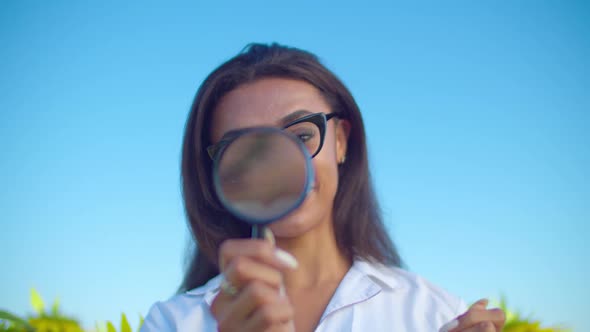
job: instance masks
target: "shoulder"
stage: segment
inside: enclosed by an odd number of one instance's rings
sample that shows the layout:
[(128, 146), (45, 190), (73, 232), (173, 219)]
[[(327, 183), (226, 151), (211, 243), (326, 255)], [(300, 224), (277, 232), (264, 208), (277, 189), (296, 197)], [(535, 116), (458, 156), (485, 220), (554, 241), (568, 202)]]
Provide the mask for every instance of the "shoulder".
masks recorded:
[(436, 285), (418, 274), (400, 268), (364, 261), (355, 262), (354, 266), (364, 273), (381, 287), (391, 298), (398, 299), (407, 305), (414, 305), (416, 310), (422, 311), (427, 310), (433, 314), (454, 318), (466, 310), (465, 302), (460, 298), (450, 293), (443, 288)]
[(217, 276), (204, 285), (181, 294), (178, 294), (165, 301), (156, 302), (150, 309), (141, 328), (141, 332), (164, 331), (175, 331), (184, 330), (184, 326), (200, 326), (204, 332), (215, 328), (215, 322), (209, 311), (209, 307), (213, 299), (218, 292), (221, 281), (221, 276)]

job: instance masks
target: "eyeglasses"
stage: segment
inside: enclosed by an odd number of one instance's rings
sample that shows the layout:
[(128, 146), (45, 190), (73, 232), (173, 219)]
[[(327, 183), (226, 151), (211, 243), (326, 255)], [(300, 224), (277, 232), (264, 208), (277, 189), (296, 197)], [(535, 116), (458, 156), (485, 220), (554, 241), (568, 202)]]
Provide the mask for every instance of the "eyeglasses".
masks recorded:
[[(331, 113), (327, 114), (323, 113), (314, 113), (302, 117), (290, 123), (283, 127), (284, 130), (299, 138), (306, 147), (312, 159), (320, 152), (323, 145), (325, 137), (327, 122), (334, 117), (338, 117), (338, 113)], [(207, 147), (207, 151), (210, 158), (214, 160), (219, 152), (237, 136), (247, 129), (243, 129), (230, 132), (231, 134), (223, 138), (217, 143)]]

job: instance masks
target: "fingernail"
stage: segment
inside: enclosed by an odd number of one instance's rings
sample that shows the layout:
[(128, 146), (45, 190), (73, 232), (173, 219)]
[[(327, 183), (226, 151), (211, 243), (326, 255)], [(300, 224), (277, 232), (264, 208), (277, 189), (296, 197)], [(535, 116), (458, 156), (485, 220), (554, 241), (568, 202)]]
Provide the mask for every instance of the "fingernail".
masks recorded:
[(457, 319), (455, 319), (443, 325), (439, 330), (439, 332), (447, 332), (455, 328), (459, 325), (459, 323)]
[(269, 229), (271, 228), (265, 227), (264, 230), (264, 238), (271, 243), (272, 246), (275, 246), (275, 238), (273, 232)]
[(293, 269), (297, 268), (298, 264), (296, 258), (289, 253), (279, 248), (276, 248), (274, 253), (275, 253), (276, 258), (280, 261), (285, 265)]

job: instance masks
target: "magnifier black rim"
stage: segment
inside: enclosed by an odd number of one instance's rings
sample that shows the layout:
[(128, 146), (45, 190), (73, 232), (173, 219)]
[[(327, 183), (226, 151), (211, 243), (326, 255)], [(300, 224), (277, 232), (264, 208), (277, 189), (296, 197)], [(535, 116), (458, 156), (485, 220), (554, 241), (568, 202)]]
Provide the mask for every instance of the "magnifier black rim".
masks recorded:
[[(228, 211), (241, 220), (252, 225), (263, 225), (271, 223), (280, 219), (287, 215), (299, 207), (305, 199), (311, 187), (314, 176), (314, 172), (311, 161), (311, 157), (304, 144), (295, 135), (275, 127), (251, 127), (242, 129), (236, 132), (236, 135), (229, 139), (225, 145), (218, 151), (214, 159), (213, 168), (213, 176), (214, 188), (217, 196), (221, 203)], [(307, 176), (302, 193), (298, 200), (288, 209), (282, 212), (267, 218), (253, 218), (242, 213), (231, 205), (226, 198), (221, 187), (221, 181), (218, 173), (219, 165), (223, 155), (228, 147), (237, 139), (246, 134), (255, 133), (253, 132), (268, 133), (277, 133), (282, 135), (293, 141), (303, 154), (305, 159), (305, 171)]]

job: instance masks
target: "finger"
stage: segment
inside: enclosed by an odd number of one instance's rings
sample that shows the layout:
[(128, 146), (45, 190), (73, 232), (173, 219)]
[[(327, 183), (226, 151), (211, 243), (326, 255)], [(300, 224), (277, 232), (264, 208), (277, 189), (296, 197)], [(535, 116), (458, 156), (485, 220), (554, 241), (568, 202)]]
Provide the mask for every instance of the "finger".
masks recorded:
[(259, 281), (277, 289), (278, 290), (282, 283), (282, 275), (280, 271), (274, 268), (245, 256), (238, 256), (231, 261), (229, 265), (227, 265), (225, 270), (224, 275), (228, 282), (239, 290), (252, 281)]
[(475, 302), (469, 309), (485, 309), (487, 306), (489, 302), (488, 299), (483, 298)]
[(498, 308), (495, 308), (487, 310), (493, 312), (493, 316), (496, 317), (490, 322), (492, 322), (497, 332), (502, 332), (505, 324), (506, 318), (505, 312), (502, 309)]
[(495, 325), (490, 322), (482, 322), (467, 330), (467, 331), (472, 330), (475, 332), (496, 332), (496, 328), (493, 326)]
[(222, 292), (218, 293), (211, 306), (211, 311), (217, 322), (220, 331), (230, 331), (236, 329), (243, 330), (245, 322), (251, 317), (256, 310), (265, 306), (291, 306), (286, 297), (280, 296), (276, 289), (272, 288), (261, 282), (256, 281), (251, 283), (235, 297), (228, 297)]
[(498, 308), (493, 308), (495, 309), (488, 309), (484, 311), (482, 315), (486, 318), (482, 319), (492, 324), (497, 331), (502, 331), (505, 321), (505, 314), (503, 310)]
[(278, 290), (260, 282), (256, 281), (249, 284), (228, 307), (227, 312), (231, 312), (231, 315), (237, 320), (244, 320), (249, 317), (258, 309), (267, 305), (281, 304), (288, 299), (281, 297)]
[(227, 322), (221, 325), (222, 319), (226, 316), (224, 313), (234, 299), (234, 298), (230, 296), (224, 292), (220, 291), (213, 300), (211, 304), (210, 311), (213, 316), (218, 323), (219, 331), (222, 331), (231, 329)]
[(470, 311), (475, 310), (485, 310), (486, 307), (488, 303), (487, 299), (484, 298), (477, 301), (470, 306), (467, 312), (466, 312), (455, 319), (445, 324), (441, 327), (439, 331), (442, 332), (451, 332), (460, 331), (456, 329), (459, 328), (459, 319), (468, 314)]
[(476, 324), (476, 325), (463, 330), (460, 330), (460, 332), (496, 332), (496, 330), (494, 326), (491, 322), (483, 322)]
[(230, 239), (223, 242), (219, 251), (220, 262), (219, 266), (221, 271), (224, 271), (228, 263), (237, 256), (247, 256), (269, 265), (282, 271), (296, 268), (298, 264), (295, 258), (287, 252), (278, 248), (274, 248), (269, 241), (258, 239)]
[(290, 321), (279, 325), (275, 325), (268, 329), (263, 332), (295, 332), (295, 328), (293, 322), (294, 321)]
[(293, 319), (294, 315), (294, 311), (291, 305), (284, 298), (282, 302), (263, 306), (257, 309), (249, 320), (244, 325), (244, 330), (251, 331), (260, 331), (270, 329), (274, 327), (286, 327)]
[(211, 304), (210, 309), (211, 313), (215, 318), (219, 323), (223, 319), (231, 305), (235, 301), (239, 294), (235, 295), (230, 294), (220, 289), (215, 296)]
[(464, 314), (458, 317), (458, 326), (450, 330), (450, 332), (455, 332), (462, 331), (475, 326), (483, 322), (491, 322), (495, 326), (501, 330), (502, 325), (503, 326), (505, 318), (504, 312), (500, 309), (493, 309), (481, 310), (476, 307), (470, 309)]
[[(488, 321), (489, 322), (483, 322), (478, 324), (477, 327), (478, 328), (477, 331), (480, 332), (496, 332), (496, 329), (493, 323)], [(499, 330), (498, 332), (500, 332)]]

